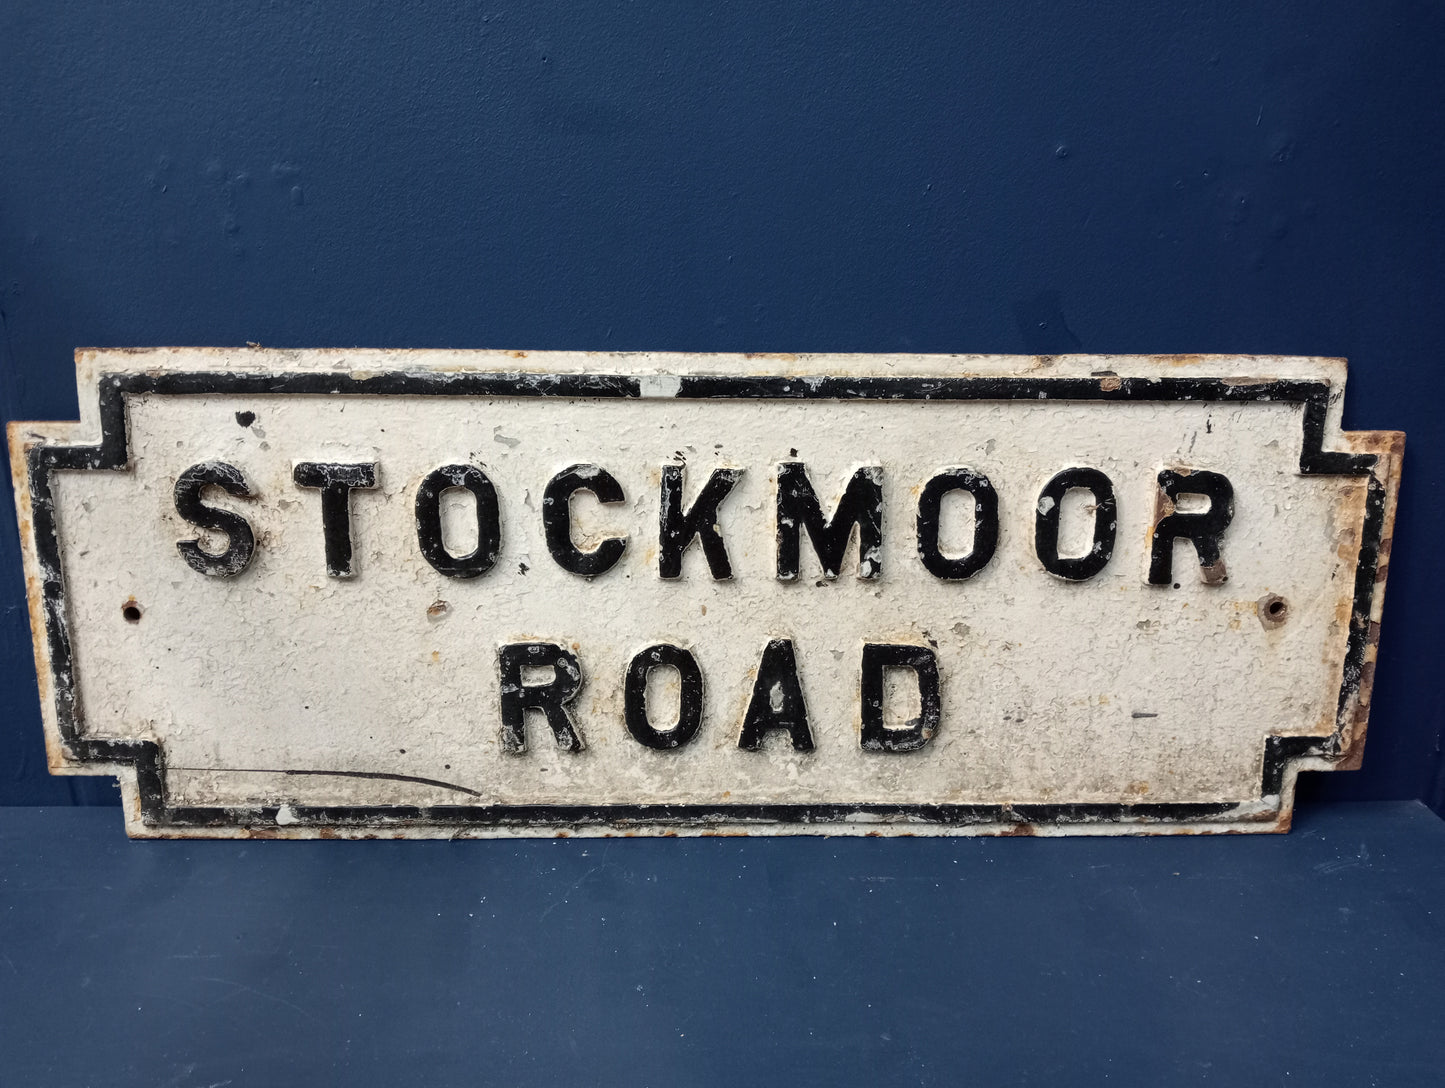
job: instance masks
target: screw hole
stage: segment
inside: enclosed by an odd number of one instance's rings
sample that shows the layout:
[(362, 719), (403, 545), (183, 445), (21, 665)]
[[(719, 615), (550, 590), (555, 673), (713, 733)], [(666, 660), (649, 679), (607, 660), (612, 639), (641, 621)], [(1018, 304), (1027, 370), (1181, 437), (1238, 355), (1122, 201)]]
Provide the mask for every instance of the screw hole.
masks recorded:
[(1267, 628), (1276, 628), (1282, 626), (1287, 620), (1289, 616), (1289, 604), (1287, 600), (1275, 594), (1269, 594), (1257, 601), (1256, 608), (1261, 624)]
[(122, 608), (122, 615), (125, 620), (130, 623), (138, 623), (142, 616), (142, 610), (138, 604), (132, 599), (126, 602)]

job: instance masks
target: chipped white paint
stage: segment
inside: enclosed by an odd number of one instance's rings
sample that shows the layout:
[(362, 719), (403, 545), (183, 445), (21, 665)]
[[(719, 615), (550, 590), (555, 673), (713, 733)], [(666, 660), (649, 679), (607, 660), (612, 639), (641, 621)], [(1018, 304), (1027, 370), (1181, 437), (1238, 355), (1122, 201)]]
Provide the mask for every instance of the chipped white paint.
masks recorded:
[[(1370, 676), (1339, 706), (1371, 478), (1385, 488), (1382, 575), (1401, 448), (1396, 435), (1340, 433), (1343, 361), (1299, 358), (800, 356), (796, 357), (168, 349), (79, 353), (80, 423), (12, 425), (11, 438), (51, 762), (56, 773), (119, 773), (131, 834), (457, 835), (648, 832), (1092, 833), (1287, 828), (1296, 769), (1358, 762)], [(128, 393), (129, 457), (124, 470), (58, 471), (51, 477), (64, 587), (63, 617), (44, 615), (27, 450), (100, 441), (97, 383), (108, 374), (371, 374), (575, 374), (635, 376), (641, 398), (190, 393)], [(1329, 384), (1323, 449), (1379, 454), (1374, 475), (1301, 475), (1304, 406), (1289, 401), (863, 400), (828, 398), (827, 376), (1087, 378), (1113, 388), (1126, 379), (1227, 378), (1242, 385), (1288, 379)], [(880, 465), (884, 500), (880, 577), (860, 580), (856, 539), (836, 580), (825, 579), (805, 533), (799, 577), (781, 581), (775, 573), (776, 465), (802, 460), (827, 514), (856, 469)], [(420, 553), (413, 505), (421, 478), (445, 464), (482, 466), (499, 495), (502, 543), (496, 567), (472, 580), (440, 575)], [(864, 752), (859, 745), (861, 648), (866, 641), (932, 648), (942, 678), (939, 732), (915, 753)], [(988, 475), (999, 495), (999, 548), (989, 565), (967, 581), (941, 582), (920, 563), (914, 530), (920, 489), (937, 471), (958, 465)], [(1117, 540), (1109, 564), (1092, 579), (1071, 583), (1044, 572), (1033, 543), (1043, 484), (1071, 465), (1102, 469), (1117, 491)], [(585, 680), (572, 711), (585, 750), (559, 751), (539, 716), (528, 713), (528, 751), (505, 753), (500, 739), (497, 646), (536, 639), (572, 648)], [(1161, 468), (1219, 471), (1233, 481), (1236, 511), (1222, 541), (1227, 582), (1207, 585), (1189, 543), (1175, 543), (1173, 588), (1145, 582)], [(660, 641), (691, 649), (705, 677), (703, 724), (692, 742), (670, 752), (644, 748), (623, 728), (622, 681), (633, 654)], [(237, 578), (204, 577), (181, 560), (177, 541), (226, 546), (177, 515), (173, 488), (184, 469), (211, 460), (237, 466), (256, 497), (206, 496), (254, 526), (257, 553)], [(688, 504), (715, 467), (745, 470), (718, 517), (734, 577), (716, 582), (695, 541), (675, 582), (658, 577), (659, 483), (667, 464), (684, 464)], [(144, 739), (160, 745), (164, 805), (223, 811), (218, 826), (194, 827), (143, 819), (137, 775), (129, 766), (79, 760), (63, 732), (47, 624), (63, 623), (73, 653), (78, 739)], [(605, 506), (581, 492), (570, 503), (577, 546), (626, 535), (622, 561), (591, 580), (560, 569), (542, 539), (542, 489), (564, 467), (590, 461), (620, 481), (627, 501)], [(762, 647), (773, 638), (793, 639), (816, 750), (794, 751), (778, 731), (755, 753), (737, 746)], [(353, 578), (327, 576), (318, 492), (292, 482), (301, 461), (378, 464), (377, 488), (352, 493)], [(707, 818), (471, 823), (433, 812), (314, 818), (311, 807), (650, 806), (708, 806)], [(788, 375), (821, 399), (688, 399), (681, 379), (696, 375)], [(894, 813), (867, 808), (827, 823), (728, 818), (729, 806), (902, 806)], [(1321, 737), (1320, 753), (1285, 766), (1275, 794), (1261, 786), (1267, 737)], [(1061, 555), (1084, 554), (1092, 515), (1088, 493), (1068, 491), (1061, 504)], [(469, 496), (443, 493), (443, 538), (454, 555), (477, 546)], [(1098, 822), (1025, 806), (1227, 805), (1215, 814), (1130, 808)], [(973, 501), (959, 492), (943, 504), (944, 552), (966, 552)], [(909, 806), (1003, 806), (970, 822), (939, 825)], [(918, 688), (889, 673), (889, 718), (917, 715)], [(660, 719), (676, 702), (675, 673), (660, 671), (652, 705)], [(1383, 580), (1364, 606), (1378, 622)]]

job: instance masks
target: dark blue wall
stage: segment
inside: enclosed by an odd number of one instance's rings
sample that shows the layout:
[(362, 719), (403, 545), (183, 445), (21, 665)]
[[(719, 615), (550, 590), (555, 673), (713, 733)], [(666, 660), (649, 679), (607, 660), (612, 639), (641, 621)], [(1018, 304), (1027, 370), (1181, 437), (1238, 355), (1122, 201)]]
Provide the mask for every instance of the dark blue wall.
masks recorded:
[[(883, 352), (1237, 352), (1345, 355), (1353, 361), (1346, 425), (1408, 430), (1409, 447), (1365, 770), (1317, 778), (1310, 790), (1334, 797), (1426, 797), (1441, 806), (1442, 585), (1430, 558), (1445, 525), (1432, 493), (1442, 473), (1440, 360), (1445, 356), (1445, 282), (1441, 259), (1445, 126), (1439, 71), (1445, 8), (1429, 3), (1044, 4), (636, 3), (143, 3), (6, 0), (0, 7), (0, 411), (6, 418), (63, 419), (76, 415), (71, 354), (76, 345), (240, 344)], [(13, 518), (7, 501), (0, 523), (0, 802), (104, 801), (115, 793), (104, 781), (46, 777)]]

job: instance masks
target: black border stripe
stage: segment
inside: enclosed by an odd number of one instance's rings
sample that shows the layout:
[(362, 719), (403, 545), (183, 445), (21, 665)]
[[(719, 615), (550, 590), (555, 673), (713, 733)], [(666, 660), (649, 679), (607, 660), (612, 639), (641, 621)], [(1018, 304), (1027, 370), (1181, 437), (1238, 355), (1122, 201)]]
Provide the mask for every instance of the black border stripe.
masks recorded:
[[(617, 375), (390, 371), (362, 376), (321, 372), (200, 372), (101, 374), (98, 384), (102, 437), (98, 446), (35, 446), (28, 450), (33, 525), (57, 716), (63, 742), (75, 762), (135, 766), (144, 823), (154, 829), (275, 828), (277, 807), (172, 807), (166, 797), (164, 751), (152, 741), (86, 739), (75, 676), (50, 474), (54, 472), (125, 469), (129, 448), (126, 397), (136, 395), (426, 396), (492, 398), (632, 399), (642, 397), (647, 377)], [(1333, 736), (1271, 736), (1262, 753), (1261, 795), (1278, 797), (1289, 763), (1304, 757), (1338, 755), (1347, 715), (1361, 682), (1386, 511), (1386, 488), (1374, 474), (1378, 456), (1322, 450), (1331, 386), (1325, 381), (1210, 378), (1139, 378), (1101, 374), (1088, 378), (822, 376), (818, 377), (682, 375), (674, 399), (926, 401), (1205, 402), (1302, 404), (1303, 437), (1299, 471), (1305, 475), (1371, 475), (1354, 588), (1354, 605)], [(1192, 821), (1234, 824), (1274, 819), (1279, 810), (1260, 812), (1255, 800), (1191, 804), (905, 805), (894, 804), (361, 806), (289, 807), (289, 826), (397, 829), (416, 826), (443, 828), (638, 828), (662, 825), (702, 829), (770, 825), (880, 827), (1057, 826), (1108, 823), (1146, 827)]]

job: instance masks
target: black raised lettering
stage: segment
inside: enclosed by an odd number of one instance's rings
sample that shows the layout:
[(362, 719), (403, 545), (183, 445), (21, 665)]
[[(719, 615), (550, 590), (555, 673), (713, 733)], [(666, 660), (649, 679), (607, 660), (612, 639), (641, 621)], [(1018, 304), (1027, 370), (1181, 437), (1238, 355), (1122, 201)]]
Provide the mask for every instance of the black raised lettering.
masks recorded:
[(762, 654), (749, 704), (746, 711), (738, 743), (739, 748), (752, 751), (759, 749), (766, 734), (775, 730), (784, 730), (789, 734), (793, 748), (799, 751), (812, 751), (814, 746), (809, 726), (806, 704), (798, 673), (792, 640), (777, 639), (768, 642)]
[[(1048, 572), (1064, 579), (1078, 581), (1085, 580), (1099, 573), (1111, 559), (1117, 531), (1117, 506), (1112, 481), (1102, 472), (1094, 468), (1077, 467), (1063, 470), (1053, 477), (1042, 490), (1037, 503), (1035, 543), (1038, 558)], [(1060, 518), (1064, 496), (1072, 489), (1088, 489), (1094, 496), (1094, 522), (1093, 543), (1084, 556), (1065, 558), (1057, 554)]]
[(798, 576), (801, 530), (806, 528), (827, 579), (836, 579), (856, 525), (858, 530), (859, 548), (858, 578), (875, 580), (881, 572), (882, 542), (882, 467), (863, 466), (854, 472), (831, 520), (825, 519), (803, 462), (784, 462), (777, 466), (777, 579), (790, 580)]
[[(954, 468), (940, 472), (928, 481), (920, 495), (917, 517), (917, 541), (919, 555), (926, 569), (940, 579), (961, 580), (972, 577), (987, 565), (996, 551), (999, 532), (997, 492), (987, 477), (966, 468)], [(946, 557), (940, 550), (939, 539), (942, 500), (948, 493), (959, 490), (966, 491), (973, 495), (975, 512), (973, 541), (968, 554), (957, 558)]]
[(722, 468), (714, 470), (690, 509), (683, 511), (683, 466), (668, 463), (662, 467), (660, 507), (659, 573), (663, 579), (678, 579), (681, 575), (683, 554), (695, 538), (699, 539), (714, 580), (726, 580), (732, 576), (729, 558), (718, 524), (718, 509), (744, 473), (742, 469)]
[(202, 499), (206, 487), (216, 487), (237, 498), (254, 498), (241, 471), (233, 465), (218, 460), (192, 465), (178, 477), (174, 490), (174, 501), (177, 512), (189, 522), (199, 528), (224, 533), (228, 539), (226, 549), (218, 554), (204, 551), (196, 538), (177, 542), (177, 549), (188, 565), (201, 574), (213, 577), (234, 577), (246, 569), (254, 554), (256, 545), (254, 533), (248, 521), (239, 514), (220, 508), (205, 505)]
[[(416, 494), (415, 513), (419, 546), (425, 558), (439, 573), (456, 578), (474, 578), (490, 570), (500, 554), (501, 532), (499, 503), (495, 487), (482, 469), (472, 465), (448, 465), (437, 469), (424, 478)], [(474, 497), (478, 536), (476, 548), (466, 556), (455, 556), (447, 551), (443, 539), (441, 520), (441, 495), (452, 488), (463, 488)]]
[[(941, 720), (940, 682), (936, 656), (929, 648), (914, 645), (865, 644), (863, 648), (861, 679), (861, 726), (860, 743), (863, 750), (895, 753), (916, 751), (924, 747), (935, 735)], [(890, 727), (885, 724), (884, 705), (886, 672), (891, 669), (908, 669), (915, 674), (920, 697), (921, 712), (919, 717), (908, 721), (904, 727)]]
[(577, 549), (571, 535), (570, 498), (576, 491), (590, 491), (601, 504), (614, 504), (626, 501), (623, 489), (611, 474), (596, 465), (581, 464), (569, 467), (551, 478), (544, 491), (542, 515), (546, 542), (553, 559), (564, 569), (575, 574), (591, 577), (604, 573), (617, 563), (626, 548), (626, 536), (604, 538), (592, 552)]
[(353, 489), (370, 489), (376, 487), (376, 463), (337, 464), (333, 463), (300, 462), (294, 465), (293, 480), (299, 487), (320, 489), (323, 532), (328, 573), (335, 578), (351, 578), (353, 574), (350, 496)]
[[(499, 647), (501, 741), (504, 751), (516, 753), (526, 752), (525, 711), (531, 709), (542, 711), (553, 733), (558, 749), (576, 752), (584, 749), (583, 741), (572, 720), (568, 707), (583, 686), (580, 663), (574, 653), (549, 642), (504, 644)], [(523, 669), (549, 669), (553, 671), (552, 679), (540, 682), (527, 682)]]
[[(698, 731), (702, 718), (704, 688), (702, 674), (694, 656), (690, 651), (671, 644), (658, 644), (645, 649), (634, 656), (628, 668), (624, 685), (624, 707), (626, 727), (632, 736), (647, 747), (660, 750), (676, 749), (688, 743)], [(650, 673), (656, 668), (671, 668), (677, 671), (680, 683), (680, 697), (678, 719), (673, 728), (659, 729), (652, 724), (647, 708), (647, 686)]]
[[(1176, 539), (1188, 539), (1195, 547), (1204, 582), (1211, 585), (1222, 585), (1228, 578), (1221, 551), (1222, 536), (1233, 518), (1233, 487), (1223, 474), (1207, 471), (1180, 471), (1165, 469), (1158, 473), (1159, 506), (1170, 511), (1157, 519), (1153, 530), (1148, 582), (1154, 585), (1172, 584), (1173, 545)], [(1209, 499), (1208, 511), (1188, 513), (1174, 511), (1174, 506), (1181, 495), (1197, 495)]]

